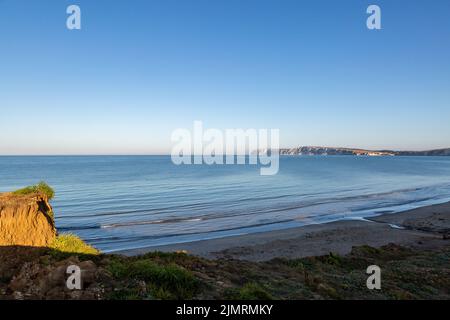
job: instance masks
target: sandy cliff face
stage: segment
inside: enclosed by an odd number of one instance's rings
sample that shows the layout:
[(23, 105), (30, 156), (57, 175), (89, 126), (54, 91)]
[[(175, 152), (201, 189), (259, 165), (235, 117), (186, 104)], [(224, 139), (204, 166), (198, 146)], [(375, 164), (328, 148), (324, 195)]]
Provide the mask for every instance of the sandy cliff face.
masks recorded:
[(52, 209), (46, 196), (41, 194), (23, 195), (14, 195), (9, 193), (0, 194), (0, 246), (20, 245), (23, 246), (49, 246), (56, 236), (56, 231), (52, 214)]

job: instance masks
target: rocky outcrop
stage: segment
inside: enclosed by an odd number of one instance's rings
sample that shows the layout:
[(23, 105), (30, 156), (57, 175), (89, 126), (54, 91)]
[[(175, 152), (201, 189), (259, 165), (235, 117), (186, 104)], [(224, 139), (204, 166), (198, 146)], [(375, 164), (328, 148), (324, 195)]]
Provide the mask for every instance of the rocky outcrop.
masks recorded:
[(25, 195), (16, 195), (11, 193), (0, 194), (0, 246), (31, 246), (35, 247), (48, 246), (53, 242), (56, 236), (56, 231), (53, 217), (52, 208), (49, 203), (46, 195), (38, 193)]

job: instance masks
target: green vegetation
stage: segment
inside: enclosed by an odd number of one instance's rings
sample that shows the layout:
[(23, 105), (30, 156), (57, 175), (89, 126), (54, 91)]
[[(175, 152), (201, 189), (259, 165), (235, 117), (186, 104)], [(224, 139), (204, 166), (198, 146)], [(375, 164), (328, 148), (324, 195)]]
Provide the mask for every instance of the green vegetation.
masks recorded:
[(274, 298), (263, 288), (263, 287), (256, 283), (247, 283), (245, 286), (240, 289), (239, 294), (239, 299), (246, 300), (270, 300)]
[[(134, 257), (106, 254), (101, 254), (74, 235), (66, 234), (58, 237), (50, 248), (20, 247), (0, 247), (0, 291), (7, 299), (16, 297), (18, 291), (30, 299), (111, 299), (128, 300), (157, 299), (239, 299), (243, 300), (300, 299), (450, 299), (450, 280), (449, 273), (450, 248), (448, 244), (439, 249), (412, 249), (392, 244), (376, 249), (368, 246), (354, 247), (350, 254), (342, 255), (331, 253), (327, 255), (293, 259), (278, 258), (270, 261), (257, 262), (227, 259), (210, 260), (183, 253), (171, 253), (153, 252)], [(66, 267), (71, 264), (79, 264), (84, 276), (83, 291), (66, 291), (64, 281), (54, 281), (49, 275), (64, 275)], [(366, 268), (373, 263), (382, 268), (382, 290), (368, 290), (366, 286)]]
[(32, 186), (30, 186), (14, 191), (13, 194), (18, 195), (25, 195), (39, 193), (45, 194), (48, 198), (50, 201), (54, 196), (54, 190), (47, 184), (43, 181), (42, 181), (37, 184)]
[[(148, 259), (142, 259), (132, 260), (121, 257), (116, 257), (108, 264), (108, 269), (114, 278), (120, 280), (129, 279), (133, 281), (142, 281), (147, 284), (144, 291), (148, 291), (147, 298), (166, 299), (188, 299), (192, 298), (199, 288), (199, 283), (192, 273), (181, 266), (171, 263), (165, 265), (159, 264), (152, 260)], [(114, 293), (113, 298), (122, 297), (127, 297), (133, 300), (136, 296), (136, 291), (128, 288)]]
[(225, 295), (226, 299), (241, 300), (272, 300), (273, 298), (271, 294), (264, 288), (260, 284), (253, 282), (245, 284), (241, 289), (234, 288), (226, 290)]
[(51, 246), (51, 248), (60, 252), (67, 253), (73, 253), (89, 255), (95, 255), (99, 254), (99, 251), (93, 247), (87, 244), (81, 239), (77, 236), (72, 234), (62, 234), (57, 236), (55, 240)]

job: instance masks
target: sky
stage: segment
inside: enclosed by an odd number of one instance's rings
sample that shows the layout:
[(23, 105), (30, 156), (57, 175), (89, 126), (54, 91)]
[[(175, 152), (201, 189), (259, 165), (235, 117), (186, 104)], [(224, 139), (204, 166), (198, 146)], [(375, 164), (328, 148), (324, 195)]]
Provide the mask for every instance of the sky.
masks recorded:
[[(40, 1), (0, 0), (0, 154), (168, 154), (172, 148), (171, 133), (178, 128), (192, 129), (194, 120), (201, 120), (205, 128), (280, 129), (281, 148), (305, 145), (383, 149), (417, 150), (450, 147), (450, 0), (398, 0), (348, 0), (344, 1), (322, 0), (127, 0), (44, 0)], [(381, 31), (366, 28), (367, 8), (371, 3), (381, 7)], [(66, 7), (76, 3), (81, 9), (81, 30), (68, 30)]]

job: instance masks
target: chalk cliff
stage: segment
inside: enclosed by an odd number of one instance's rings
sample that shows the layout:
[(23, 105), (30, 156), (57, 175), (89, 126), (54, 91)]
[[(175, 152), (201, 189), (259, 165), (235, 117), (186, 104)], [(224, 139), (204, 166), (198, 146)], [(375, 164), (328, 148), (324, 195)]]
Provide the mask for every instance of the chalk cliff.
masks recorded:
[(305, 146), (300, 147), (290, 148), (282, 148), (278, 150), (281, 155), (344, 155), (367, 156), (450, 156), (450, 148), (443, 149), (439, 149), (423, 151), (406, 151), (384, 150), (371, 150), (352, 148), (341, 148), (327, 147)]

